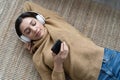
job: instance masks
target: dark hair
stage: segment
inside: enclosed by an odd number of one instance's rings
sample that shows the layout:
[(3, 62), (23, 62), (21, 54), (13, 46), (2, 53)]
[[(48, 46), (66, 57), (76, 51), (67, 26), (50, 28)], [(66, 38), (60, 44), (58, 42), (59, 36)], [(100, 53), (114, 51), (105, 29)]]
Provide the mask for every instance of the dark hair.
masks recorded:
[(23, 19), (27, 17), (31, 17), (36, 18), (36, 14), (37, 16), (38, 14), (34, 12), (27, 12), (23, 13), (16, 19), (15, 24), (15, 28), (16, 32), (19, 37), (23, 34), (22, 33), (20, 29), (20, 24), (21, 24)]

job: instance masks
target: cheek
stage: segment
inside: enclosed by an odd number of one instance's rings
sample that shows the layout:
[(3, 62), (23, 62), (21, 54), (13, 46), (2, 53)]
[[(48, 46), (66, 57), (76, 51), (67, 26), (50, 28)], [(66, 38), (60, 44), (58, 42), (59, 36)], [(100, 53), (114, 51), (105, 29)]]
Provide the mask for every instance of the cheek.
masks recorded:
[(40, 27), (44, 25), (42, 24), (38, 21), (37, 20), (37, 25)]
[(26, 36), (30, 38), (30, 39), (34, 39), (34, 35), (32, 31), (29, 35)]
[(40, 29), (44, 29), (44, 26), (43, 25), (39, 26), (42, 28)]
[(33, 39), (33, 35), (31, 33), (28, 37), (31, 39)]
[(38, 27), (40, 29), (44, 29), (44, 26), (41, 24), (39, 24)]

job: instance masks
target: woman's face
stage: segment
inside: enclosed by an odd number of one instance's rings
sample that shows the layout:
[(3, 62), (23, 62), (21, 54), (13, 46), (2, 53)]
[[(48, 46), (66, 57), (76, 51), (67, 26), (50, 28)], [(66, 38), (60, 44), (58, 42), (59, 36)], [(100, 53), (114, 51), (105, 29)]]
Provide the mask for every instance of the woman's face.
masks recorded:
[(43, 25), (36, 19), (31, 17), (28, 17), (23, 19), (21, 24), (20, 25), (20, 29), (23, 34), (24, 35), (32, 40), (36, 40), (41, 39), (45, 32), (45, 29)]

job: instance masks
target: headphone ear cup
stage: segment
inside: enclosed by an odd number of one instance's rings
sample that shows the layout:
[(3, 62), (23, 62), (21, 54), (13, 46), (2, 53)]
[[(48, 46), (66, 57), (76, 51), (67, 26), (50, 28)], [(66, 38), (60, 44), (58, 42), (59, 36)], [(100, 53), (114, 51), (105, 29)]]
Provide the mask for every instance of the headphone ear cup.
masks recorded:
[(31, 42), (31, 40), (27, 37), (23, 35), (21, 35), (20, 38), (21, 41), (25, 43)]
[(40, 21), (41, 24), (45, 24), (45, 18), (41, 15), (36, 15), (37, 20)]

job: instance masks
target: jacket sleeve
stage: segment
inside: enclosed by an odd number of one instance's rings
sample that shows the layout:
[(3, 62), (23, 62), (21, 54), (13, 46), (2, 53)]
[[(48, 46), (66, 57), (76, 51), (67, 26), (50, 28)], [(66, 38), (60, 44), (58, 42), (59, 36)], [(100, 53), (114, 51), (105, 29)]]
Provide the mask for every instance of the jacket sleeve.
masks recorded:
[(52, 80), (65, 80), (65, 73), (63, 72), (59, 72), (53, 71), (52, 74)]
[[(64, 71), (62, 72), (57, 72), (53, 70), (50, 69), (44, 62), (44, 60), (42, 56), (39, 60), (39, 62), (36, 60), (33, 60), (34, 63), (36, 68), (39, 73), (42, 80), (65, 80), (65, 76)], [(37, 64), (36, 62), (37, 61)]]
[(53, 18), (64, 19), (57, 14), (57, 13), (44, 8), (37, 4), (27, 1), (24, 3), (23, 10), (26, 11), (33, 11), (37, 12), (41, 14), (46, 18), (51, 18), (49, 17)]

